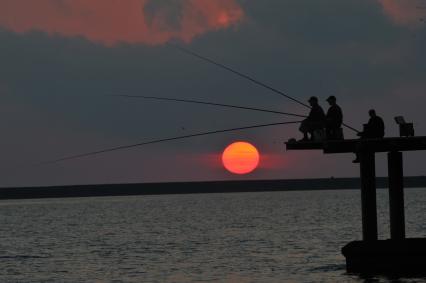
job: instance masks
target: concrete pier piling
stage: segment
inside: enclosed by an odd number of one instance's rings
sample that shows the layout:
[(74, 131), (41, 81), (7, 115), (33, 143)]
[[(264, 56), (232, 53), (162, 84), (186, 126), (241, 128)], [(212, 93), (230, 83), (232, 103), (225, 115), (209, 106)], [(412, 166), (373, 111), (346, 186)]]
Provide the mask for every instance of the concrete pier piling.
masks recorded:
[(374, 241), (378, 239), (377, 218), (376, 190), (375, 160), (375, 156), (373, 152), (364, 152), (359, 154), (360, 162), (361, 190), (362, 221), (363, 240), (368, 241)]
[[(357, 153), (360, 161), (362, 230), (363, 240), (351, 242), (341, 249), (346, 259), (346, 267), (348, 272), (355, 273), (381, 274), (390, 275), (426, 276), (426, 238), (414, 239), (407, 239), (405, 233), (403, 156), (402, 151), (411, 151), (426, 150), (426, 137), (405, 137), (403, 138), (359, 139), (335, 141), (311, 142), (290, 142), (286, 143), (287, 150), (323, 150), (325, 154), (346, 153)], [(390, 233), (390, 240), (379, 240), (377, 229), (376, 185), (375, 166), (375, 156), (376, 152), (387, 152), (388, 156), (389, 197)]]
[(401, 152), (392, 151), (388, 153), (388, 165), (389, 187), (389, 198), (390, 220), (390, 227), (391, 239), (396, 240), (401, 240), (405, 239), (405, 228), (404, 197), (403, 174), (403, 158)]

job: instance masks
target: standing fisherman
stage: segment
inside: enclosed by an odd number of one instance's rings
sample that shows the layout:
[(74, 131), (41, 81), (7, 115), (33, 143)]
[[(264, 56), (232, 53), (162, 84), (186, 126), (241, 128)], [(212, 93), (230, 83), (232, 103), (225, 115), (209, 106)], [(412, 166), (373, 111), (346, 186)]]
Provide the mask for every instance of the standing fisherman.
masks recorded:
[[(312, 96), (308, 101), (311, 107), (310, 113), (306, 119), (302, 121), (301, 125), (299, 129), (303, 134), (304, 136), (302, 140), (300, 141), (305, 141), (314, 140), (314, 132), (318, 130), (319, 130), (323, 131), (325, 123), (325, 114), (322, 108), (321, 107), (318, 103), (318, 98), (314, 96)], [(310, 138), (308, 137), (308, 133), (310, 134)]]
[(326, 101), (328, 102), (330, 106), (327, 112), (326, 117), (326, 136), (328, 140), (339, 140), (343, 139), (343, 132), (341, 127), (342, 125), (343, 120), (343, 116), (341, 108), (337, 105), (335, 96), (329, 96)]

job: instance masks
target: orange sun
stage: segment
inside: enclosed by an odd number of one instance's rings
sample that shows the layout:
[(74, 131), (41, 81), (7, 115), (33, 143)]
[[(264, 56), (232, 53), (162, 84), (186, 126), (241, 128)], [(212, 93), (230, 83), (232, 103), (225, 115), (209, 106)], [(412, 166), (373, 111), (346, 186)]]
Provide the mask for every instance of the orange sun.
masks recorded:
[(260, 156), (258, 150), (252, 144), (245, 142), (235, 142), (228, 146), (224, 151), (222, 155), (222, 161), (225, 168), (230, 172), (236, 174), (247, 174), (253, 171), (258, 167)]

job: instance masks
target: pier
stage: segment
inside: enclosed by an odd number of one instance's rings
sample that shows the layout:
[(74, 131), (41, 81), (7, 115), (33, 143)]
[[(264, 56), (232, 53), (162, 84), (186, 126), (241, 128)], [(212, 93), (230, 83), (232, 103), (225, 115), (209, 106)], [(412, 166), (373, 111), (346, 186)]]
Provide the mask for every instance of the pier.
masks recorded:
[[(395, 138), (360, 139), (302, 142), (290, 141), (286, 143), (287, 150), (322, 150), (324, 154), (357, 153), (360, 161), (361, 195), (362, 230), (362, 241), (354, 241), (342, 248), (342, 252), (346, 259), (347, 271), (355, 273), (374, 273), (390, 275), (398, 274), (411, 275), (426, 275), (426, 238), (416, 239), (407, 239), (405, 232), (403, 155), (403, 151), (415, 151), (426, 150), (426, 137), (397, 137)], [(390, 225), (390, 239), (378, 240), (377, 222), (375, 152), (387, 152), (388, 162)]]

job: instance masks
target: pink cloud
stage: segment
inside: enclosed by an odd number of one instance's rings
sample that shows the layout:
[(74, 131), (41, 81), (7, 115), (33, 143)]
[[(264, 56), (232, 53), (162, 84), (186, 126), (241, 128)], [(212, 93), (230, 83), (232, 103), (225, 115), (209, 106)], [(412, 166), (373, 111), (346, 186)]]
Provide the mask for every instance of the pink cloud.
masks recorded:
[(392, 19), (396, 24), (414, 27), (423, 25), (423, 22), (420, 21), (421, 18), (425, 16), (425, 9), (419, 9), (419, 2), (410, 0), (378, 0), (382, 6), (385, 13), (392, 18)]
[(178, 13), (176, 25), (168, 24), (168, 14), (165, 5), (157, 7), (154, 13), (147, 11), (148, 5), (154, 3), (147, 0), (42, 0), (33, 1), (21, 0), (0, 0), (0, 26), (18, 33), (23, 33), (35, 30), (65, 36), (81, 36), (95, 42), (111, 45), (121, 42), (128, 43), (161, 44), (173, 39), (178, 39), (188, 43), (194, 38), (208, 32), (230, 27), (241, 21), (244, 15), (242, 8), (233, 0), (182, 0)]

